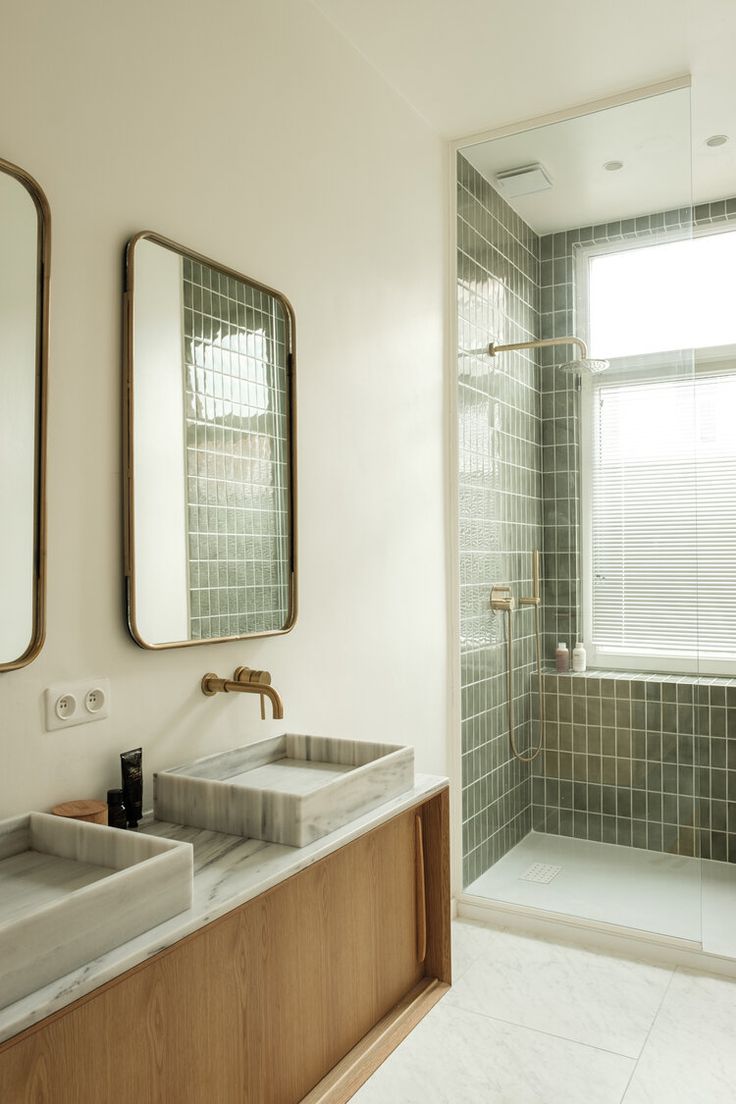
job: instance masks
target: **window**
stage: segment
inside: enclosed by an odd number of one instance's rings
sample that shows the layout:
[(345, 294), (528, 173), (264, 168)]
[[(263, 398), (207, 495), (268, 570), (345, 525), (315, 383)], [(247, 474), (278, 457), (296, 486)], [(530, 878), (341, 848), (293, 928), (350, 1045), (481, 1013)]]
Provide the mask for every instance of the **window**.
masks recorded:
[[(733, 310), (710, 329), (707, 309), (663, 308), (662, 285), (674, 286), (682, 276), (680, 249), (717, 241), (736, 249), (736, 232), (587, 257), (589, 334), (595, 355), (611, 359), (610, 370), (585, 382), (583, 422), (584, 538), (586, 636), (594, 665), (686, 673), (733, 674), (736, 670), (736, 360), (726, 348), (716, 354), (662, 355), (670, 347), (668, 320), (682, 343), (697, 339), (703, 348), (713, 345), (712, 335), (718, 333), (721, 345), (736, 338)], [(728, 286), (721, 272), (695, 272), (695, 281)], [(638, 299), (638, 315), (631, 324), (621, 311), (628, 299)], [(695, 267), (717, 255), (706, 248), (696, 253)]]
[(622, 248), (589, 254), (588, 289), (588, 325), (591, 356), (609, 359), (672, 350), (704, 348), (736, 343), (736, 313), (733, 308), (733, 274), (736, 269), (736, 230), (677, 240), (665, 240), (652, 245)]

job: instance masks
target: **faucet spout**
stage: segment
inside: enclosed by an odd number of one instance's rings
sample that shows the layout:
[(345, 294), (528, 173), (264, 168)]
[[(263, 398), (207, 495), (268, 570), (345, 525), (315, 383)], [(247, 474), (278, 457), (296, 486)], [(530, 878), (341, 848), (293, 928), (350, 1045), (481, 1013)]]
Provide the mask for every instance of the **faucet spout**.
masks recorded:
[(237, 667), (231, 679), (224, 679), (211, 672), (204, 675), (201, 682), (202, 692), (207, 696), (213, 696), (218, 693), (242, 693), (259, 695), (260, 701), (261, 718), (265, 720), (265, 697), (270, 701), (272, 709), (272, 715), (274, 719), (282, 719), (284, 715), (283, 702), (279, 693), (270, 685), (271, 679), (269, 672), (252, 670), (246, 667)]

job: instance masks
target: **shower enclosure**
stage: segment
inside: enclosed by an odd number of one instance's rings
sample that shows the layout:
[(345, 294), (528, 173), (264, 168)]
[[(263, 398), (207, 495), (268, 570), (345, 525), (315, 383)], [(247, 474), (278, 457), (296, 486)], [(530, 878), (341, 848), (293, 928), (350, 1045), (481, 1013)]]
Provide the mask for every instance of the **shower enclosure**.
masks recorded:
[[(736, 329), (724, 299), (736, 259), (736, 200), (730, 193), (723, 163), (692, 149), (690, 85), (685, 81), (547, 125), (530, 126), (459, 149), (457, 157), (457, 526), (461, 707), (458, 763), (461, 783), (462, 905), (527, 911), (643, 933), (730, 958), (736, 953), (736, 818), (736, 491)], [(555, 646), (586, 644), (590, 668), (584, 673), (558, 673), (554, 665)], [(541, 549), (540, 604), (521, 601), (535, 595), (533, 550)], [(586, 370), (568, 371), (572, 343), (583, 344)], [(539, 615), (541, 664), (537, 660), (534, 629)]]

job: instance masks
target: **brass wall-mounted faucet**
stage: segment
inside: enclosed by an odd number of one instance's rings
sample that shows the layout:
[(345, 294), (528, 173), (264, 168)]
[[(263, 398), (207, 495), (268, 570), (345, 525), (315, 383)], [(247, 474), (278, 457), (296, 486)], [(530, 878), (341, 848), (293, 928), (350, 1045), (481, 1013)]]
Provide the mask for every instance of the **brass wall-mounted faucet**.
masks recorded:
[(265, 705), (264, 698), (268, 698), (271, 703), (273, 719), (283, 719), (283, 703), (279, 694), (271, 685), (271, 676), (269, 672), (265, 671), (254, 670), (244, 666), (240, 666), (235, 669), (232, 679), (224, 679), (211, 672), (204, 675), (201, 682), (202, 692), (207, 696), (213, 696), (219, 692), (230, 693), (236, 692), (240, 693), (259, 694), (260, 700), (261, 719), (265, 719)]

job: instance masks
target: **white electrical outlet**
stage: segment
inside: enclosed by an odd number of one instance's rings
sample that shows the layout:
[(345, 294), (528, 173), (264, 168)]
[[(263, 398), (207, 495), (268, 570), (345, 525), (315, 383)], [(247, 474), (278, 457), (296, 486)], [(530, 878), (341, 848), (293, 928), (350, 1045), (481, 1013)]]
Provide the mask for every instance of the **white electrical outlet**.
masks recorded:
[(47, 688), (44, 693), (45, 703), (45, 722), (47, 731), (70, 727), (100, 720), (109, 716), (111, 704), (111, 692), (109, 678), (87, 678), (80, 681), (61, 683)]

